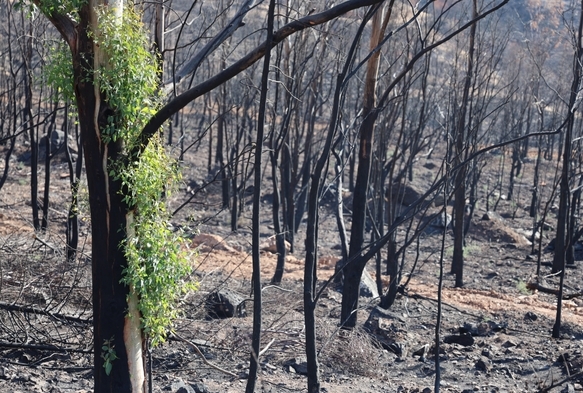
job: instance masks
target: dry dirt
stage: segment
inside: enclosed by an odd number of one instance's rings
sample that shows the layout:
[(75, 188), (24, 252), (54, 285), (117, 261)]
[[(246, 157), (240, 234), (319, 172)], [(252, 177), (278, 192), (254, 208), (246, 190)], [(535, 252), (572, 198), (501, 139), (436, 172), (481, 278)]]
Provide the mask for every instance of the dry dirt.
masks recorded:
[[(440, 352), (441, 392), (535, 392), (559, 383), (551, 392), (583, 391), (583, 381), (578, 374), (583, 366), (583, 299), (577, 296), (564, 302), (561, 339), (550, 338), (556, 312), (556, 296), (528, 289), (526, 285), (534, 280), (538, 258), (523, 235), (532, 226), (528, 206), (531, 163), (526, 163), (527, 173), (518, 181), (516, 202), (500, 200), (496, 211), (502, 216), (490, 221), (480, 220), (485, 211), (483, 199), (476, 212), (467, 243), (464, 288), (454, 288), (453, 276), (449, 274), (452, 242), (450, 229), (446, 234)], [(237, 233), (230, 232), (229, 212), (219, 210), (220, 187), (213, 183), (176, 216), (175, 225), (193, 228), (192, 248), (199, 247), (199, 254), (193, 261), (194, 277), (200, 284), (200, 290), (183, 298), (184, 315), (174, 327), (179, 336), (197, 345), (207, 361), (231, 373), (223, 373), (203, 362), (190, 344), (173, 337), (163, 346), (152, 351), (153, 392), (178, 392), (183, 381), (186, 391), (241, 392), (245, 389), (251, 330), (252, 301), (246, 301), (247, 317), (208, 320), (203, 306), (207, 295), (218, 288), (228, 288), (249, 298), (251, 270), (250, 241), (250, 204), (246, 204)], [(338, 328), (341, 294), (331, 286), (323, 290), (316, 310), (322, 386), (322, 392), (432, 392), (436, 375), (434, 349), (442, 231), (422, 234), (419, 244), (411, 246), (404, 259), (403, 291), (381, 321), (391, 345), (381, 345), (380, 337), (368, 334), (362, 327), (377, 300), (362, 297), (358, 313), (359, 328), (350, 333)], [(62, 254), (63, 228), (68, 202), (66, 165), (54, 162), (51, 192), (51, 224), (48, 233), (35, 234), (30, 223), (30, 167), (14, 161), (8, 182), (0, 192), (0, 302), (4, 305), (14, 302), (83, 319), (90, 317), (87, 307), (90, 292), (88, 251), (82, 253), (76, 265), (65, 265)], [(1, 308), (0, 313), (0, 390), (16, 392), (91, 392), (92, 373), (89, 355), (90, 332), (87, 325)], [(277, 256), (264, 250), (261, 255), (264, 309), (261, 368), (256, 392), (306, 392), (306, 378), (293, 367), (304, 360), (303, 293), (303, 244), (305, 225), (297, 233), (294, 253), (288, 256), (282, 286), (269, 286)], [(332, 207), (325, 204), (321, 211), (318, 275), (320, 288), (332, 274), (339, 252)], [(582, 290), (583, 275), (578, 264), (566, 272), (566, 293), (576, 294)], [(264, 198), (262, 241), (267, 249), (273, 235), (268, 198)], [(558, 278), (550, 275), (551, 251), (542, 251), (544, 286), (557, 288)], [(190, 167), (184, 177), (201, 182), (206, 176), (200, 168)], [(88, 225), (85, 211), (81, 227), (84, 250), (89, 250)], [(419, 171), (414, 187), (423, 188), (429, 171)], [(472, 332), (471, 343), (459, 344), (460, 330)], [(185, 186), (174, 198), (177, 207), (189, 194)], [(544, 232), (543, 247), (550, 242), (552, 232)], [(42, 344), (56, 345), (56, 349), (37, 347)], [(59, 294), (68, 288), (67, 296)]]

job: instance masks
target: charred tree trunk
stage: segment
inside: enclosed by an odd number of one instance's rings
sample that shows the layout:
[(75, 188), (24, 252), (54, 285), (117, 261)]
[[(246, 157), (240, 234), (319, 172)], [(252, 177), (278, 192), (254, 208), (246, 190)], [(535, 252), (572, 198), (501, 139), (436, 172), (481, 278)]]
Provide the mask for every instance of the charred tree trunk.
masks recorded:
[[(294, 253), (294, 244), (295, 212), (294, 191), (292, 185), (292, 158), (289, 146), (289, 133), (286, 129), (286, 134), (285, 141), (282, 147), (283, 156), (280, 164), (281, 184), (281, 193), (283, 196), (283, 229), (284, 240), (288, 241), (290, 245), (290, 253)], [(278, 253), (283, 252), (285, 255), (285, 242), (281, 242), (282, 249), (278, 248)]]
[[(219, 106), (220, 109), (217, 121), (217, 141), (215, 157), (215, 163), (219, 165), (222, 195), (222, 205), (224, 209), (229, 208), (230, 196), (230, 186), (224, 156), (226, 128), (226, 114), (227, 108), (226, 99), (227, 93), (225, 84), (223, 85), (221, 90)], [(223, 58), (221, 66), (222, 64), (223, 68), (227, 66), (226, 65)], [(231, 176), (236, 176), (236, 170), (231, 172)]]
[[(67, 243), (66, 247), (68, 260), (74, 261), (77, 254), (79, 234), (78, 207), (79, 186), (82, 173), (83, 155), (82, 141), (78, 142), (78, 153), (75, 165), (73, 165), (73, 161), (68, 142), (65, 146), (65, 154), (68, 166), (71, 192), (71, 202), (69, 206), (66, 229), (66, 235)], [(65, 134), (65, 140), (68, 140), (70, 133), (69, 121), (65, 120), (64, 130)], [(68, 119), (68, 103), (66, 103), (65, 112), (65, 119)], [(77, 141), (79, 136), (76, 131)]]
[[(266, 113), (266, 109), (271, 53), (267, 51), (264, 58), (261, 79), (261, 87), (258, 117), (256, 142), (255, 146), (254, 177), (253, 211), (252, 218), (252, 259), (253, 269), (252, 274), (253, 296), (253, 326), (249, 374), (246, 387), (246, 393), (254, 393), (258, 370), (261, 339), (262, 313), (262, 298), (260, 252), (259, 248), (260, 236), (260, 200), (261, 178), (262, 154)], [(273, 37), (275, 0), (271, 0), (268, 7), (267, 36), (266, 40), (270, 48)]]
[[(359, 259), (357, 264), (356, 259), (360, 255), (364, 240), (367, 211), (367, 202), (373, 151), (372, 153), (375, 123), (379, 113), (375, 108), (377, 77), (380, 56), (380, 52), (376, 51), (369, 60), (366, 75), (363, 102), (363, 121), (359, 130), (359, 136), (360, 140), (356, 181), (353, 196), (353, 208), (349, 255), (349, 261), (343, 268), (343, 291), (341, 311), (341, 324), (347, 328), (353, 328), (356, 324), (356, 311), (358, 306), (360, 282), (366, 262)], [(383, 21), (384, 17), (383, 6), (379, 6), (373, 16), (370, 49), (374, 50), (381, 41), (384, 35), (384, 26)]]
[(555, 248), (555, 253), (553, 261), (552, 272), (556, 273), (560, 272), (560, 284), (559, 293), (557, 301), (557, 310), (555, 322), (552, 333), (552, 338), (559, 338), (560, 336), (562, 305), (562, 298), (566, 252), (571, 246), (572, 235), (569, 231), (568, 218), (569, 211), (571, 160), (572, 151), (573, 131), (575, 119), (575, 113), (578, 108), (578, 97), (581, 87), (582, 71), (581, 66), (583, 59), (583, 1), (581, 1), (580, 10), (580, 18), (577, 32), (575, 54), (573, 64), (573, 80), (570, 91), (569, 108), (568, 116), (563, 139), (564, 145), (563, 150), (559, 197), (559, 210), (558, 215)]
[(529, 210), (529, 214), (534, 220), (535, 223), (538, 210), (539, 202), (539, 180), (540, 166), (542, 159), (542, 137), (539, 137), (538, 141), (538, 145), (537, 156), (534, 169), (533, 181), (532, 194), (531, 202)]
[[(467, 168), (464, 164), (455, 175), (454, 183), (455, 191), (454, 190), (455, 199), (453, 211), (454, 237), (454, 246), (452, 266), (451, 272), (456, 275), (455, 286), (459, 287), (463, 286), (463, 272), (464, 258), (463, 254), (464, 244), (464, 218), (466, 206), (466, 184)], [(469, 48), (467, 62), (467, 67), (460, 111), (457, 116), (454, 167), (462, 162), (466, 153), (466, 124), (467, 108), (469, 104), (469, 95), (472, 79), (474, 64), (475, 38), (477, 24), (473, 24), (470, 29)], [(472, 19), (477, 18), (477, 0), (473, 0)]]
[[(92, 223), (92, 258), (94, 357), (94, 391), (98, 393), (113, 392), (145, 392), (145, 375), (144, 340), (137, 308), (137, 297), (121, 281), (127, 262), (122, 246), (127, 236), (126, 229), (131, 212), (124, 202), (120, 183), (110, 177), (107, 164), (120, 158), (121, 141), (104, 143), (100, 127), (107, 124), (112, 111), (102, 96), (92, 70), (101, 66), (96, 55), (99, 51), (88, 34), (95, 29), (95, 4), (91, 2), (81, 7), (74, 41), (69, 41), (73, 54), (74, 86), (86, 166), (90, 208)], [(117, 357), (108, 376), (104, 367), (103, 350), (104, 345), (113, 350)]]
[(272, 284), (280, 284), (284, 273), (286, 252), (285, 245), (285, 237), (282, 229), (280, 215), (280, 209), (281, 205), (280, 200), (280, 193), (277, 170), (279, 153), (280, 149), (276, 146), (275, 147), (274, 133), (272, 133), (271, 163), (271, 171), (273, 188), (273, 192), (272, 215), (276, 241), (277, 253), (277, 262), (275, 271), (271, 281)]
[(45, 172), (44, 185), (43, 198), (42, 211), (41, 230), (45, 231), (48, 227), (48, 216), (50, 200), (50, 187), (51, 165), (52, 152), (53, 132), (54, 130), (56, 133), (56, 118), (58, 103), (56, 103), (50, 120), (46, 127), (47, 131), (45, 135), (46, 140), (45, 147)]
[(24, 61), (26, 72), (24, 79), (25, 99), (25, 107), (23, 113), (23, 122), (29, 129), (29, 134), (31, 150), (31, 201), (33, 225), (36, 231), (41, 229), (41, 222), (39, 216), (38, 183), (38, 161), (39, 157), (38, 130), (34, 123), (32, 108), (33, 104), (32, 87), (32, 71), (31, 67), (32, 59), (32, 45), (33, 33), (31, 24), (29, 35), (25, 41), (25, 56)]

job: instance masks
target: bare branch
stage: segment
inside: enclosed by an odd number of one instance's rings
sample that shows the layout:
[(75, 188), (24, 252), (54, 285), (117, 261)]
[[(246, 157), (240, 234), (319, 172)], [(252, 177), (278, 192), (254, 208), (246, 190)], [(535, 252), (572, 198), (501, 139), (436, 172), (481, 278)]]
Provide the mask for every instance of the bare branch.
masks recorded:
[[(64, 14), (54, 12), (50, 14), (45, 14), (46, 18), (52, 23), (59, 32), (63, 38), (67, 43), (72, 53), (76, 53), (77, 50), (76, 45), (77, 32), (75, 28), (75, 24), (71, 18)], [(40, 7), (41, 0), (33, 0), (34, 4)]]
[(382, 2), (382, 0), (349, 0), (320, 13), (309, 15), (303, 18), (293, 21), (274, 32), (272, 41), (268, 48), (266, 41), (260, 45), (232, 65), (213, 77), (174, 98), (154, 115), (146, 125), (140, 134), (138, 143), (132, 152), (134, 157), (142, 153), (148, 144), (150, 139), (168, 119), (195, 99), (211, 91), (234, 77), (251, 66), (264, 56), (267, 50), (270, 50), (289, 36), (302, 30), (322, 24), (334, 19), (350, 11)]
[(224, 29), (219, 33), (209, 42), (191, 59), (175, 74), (173, 78), (164, 82), (163, 90), (166, 95), (189, 75), (195, 73), (202, 62), (227, 39), (240, 27), (243, 25), (243, 19), (250, 10), (255, 7), (255, 0), (247, 0), (241, 7), (237, 13)]
[(92, 318), (86, 319), (78, 317), (70, 316), (59, 313), (54, 313), (43, 309), (32, 307), (26, 306), (22, 306), (0, 302), (0, 308), (7, 311), (27, 313), (42, 315), (45, 315), (57, 319), (62, 320), (66, 320), (70, 322), (86, 324), (90, 324), (93, 322)]

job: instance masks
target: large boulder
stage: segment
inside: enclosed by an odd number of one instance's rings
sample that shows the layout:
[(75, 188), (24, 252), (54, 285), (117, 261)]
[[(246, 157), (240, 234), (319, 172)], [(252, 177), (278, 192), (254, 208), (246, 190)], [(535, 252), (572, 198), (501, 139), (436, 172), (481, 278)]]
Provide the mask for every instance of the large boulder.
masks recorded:
[[(41, 163), (45, 161), (48, 146), (50, 146), (50, 152), (51, 158), (58, 157), (62, 159), (65, 157), (66, 141), (65, 132), (60, 130), (53, 130), (48, 138), (47, 135), (42, 136), (38, 141), (38, 158)], [(30, 150), (24, 152), (18, 156), (18, 161), (29, 163), (32, 156), (32, 151)], [(77, 153), (76, 149), (69, 147), (74, 161), (76, 159)]]
[[(65, 153), (66, 143), (65, 132), (60, 130), (53, 130), (50, 135), (50, 152), (51, 156), (56, 156)], [(48, 138), (46, 134), (45, 136), (41, 137), (39, 141), (39, 158), (43, 160), (46, 155), (48, 143), (47, 144)]]
[(442, 212), (435, 215), (431, 220), (430, 225), (434, 227), (439, 228), (447, 229), (451, 224), (452, 220), (452, 216), (445, 211), (442, 211)]
[(423, 194), (416, 190), (415, 188), (408, 184), (393, 184), (390, 190), (387, 190), (387, 198), (399, 204), (406, 206), (410, 206), (418, 200)]

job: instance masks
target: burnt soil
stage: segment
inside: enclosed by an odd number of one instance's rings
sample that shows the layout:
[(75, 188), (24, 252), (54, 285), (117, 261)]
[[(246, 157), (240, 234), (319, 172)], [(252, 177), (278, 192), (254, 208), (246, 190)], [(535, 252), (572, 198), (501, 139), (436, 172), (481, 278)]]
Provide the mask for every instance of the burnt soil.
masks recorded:
[[(370, 335), (363, 326), (378, 300), (362, 296), (358, 313), (358, 328), (349, 332), (339, 328), (341, 294), (332, 285), (323, 289), (316, 309), (322, 392), (432, 392), (436, 377), (435, 338), (441, 241), (445, 238), (443, 297), (443, 315), (440, 331), (440, 362), (441, 392), (536, 392), (556, 384), (549, 392), (583, 391), (583, 300), (580, 296), (583, 280), (579, 261), (565, 273), (565, 292), (574, 296), (564, 301), (560, 339), (550, 338), (556, 314), (557, 296), (528, 288), (535, 281), (538, 258), (527, 238), (533, 222), (528, 213), (533, 162), (526, 162), (524, 175), (517, 180), (513, 202), (505, 199), (502, 192), (491, 192), (490, 210), (497, 201), (496, 216), (484, 221), (487, 196), (482, 195), (473, 218), (465, 253), (464, 288), (454, 288), (454, 278), (450, 273), (453, 240), (450, 229), (425, 231), (404, 254), (403, 289), (390, 309), (380, 320), (382, 335)], [(30, 166), (14, 160), (7, 183), (0, 192), (0, 304), (0, 391), (20, 392), (92, 392), (90, 312), (90, 240), (86, 201), (81, 202), (81, 252), (76, 263), (64, 261), (64, 227), (70, 195), (66, 164), (58, 162), (52, 164), (50, 224), (48, 232), (34, 233), (30, 220)], [(192, 279), (200, 283), (200, 289), (182, 298), (183, 314), (166, 344), (152, 350), (153, 391), (244, 392), (249, 361), (253, 303), (246, 300), (246, 317), (209, 319), (204, 309), (205, 300), (210, 292), (224, 287), (250, 299), (251, 256), (250, 251), (251, 199), (247, 197), (237, 232), (230, 232), (230, 212), (221, 209), (219, 183), (214, 183), (195, 194), (191, 204), (176, 215), (174, 223), (192, 234), (192, 248), (199, 246)], [(283, 284), (277, 287), (269, 285), (277, 255), (262, 250), (263, 306), (263, 334), (257, 392), (306, 392), (303, 314), (303, 244), (305, 225), (300, 226), (293, 254), (288, 255)], [(320, 211), (318, 288), (322, 287), (333, 271), (340, 252), (332, 204), (324, 203)], [(546, 247), (554, 236), (552, 227), (556, 222), (556, 209), (551, 204), (547, 221), (552, 228), (542, 234), (541, 273), (543, 287), (557, 289), (559, 278), (550, 274), (553, 252)], [(205, 170), (192, 165), (184, 173), (185, 185), (173, 196), (173, 206), (179, 206), (208, 176)], [(262, 238), (267, 247), (273, 232), (268, 185), (263, 192)], [(423, 191), (432, 173), (424, 158), (411, 186)], [(543, 181), (552, 184), (555, 171), (548, 162)], [(486, 171), (483, 179), (497, 180), (494, 172)], [(398, 233), (399, 240), (406, 236), (406, 224)], [(14, 304), (26, 306), (27, 310), (8, 309)], [(497, 168), (499, 157), (494, 157), (492, 167)], [(374, 277), (373, 261), (367, 268)], [(428, 213), (438, 213), (439, 205)]]

